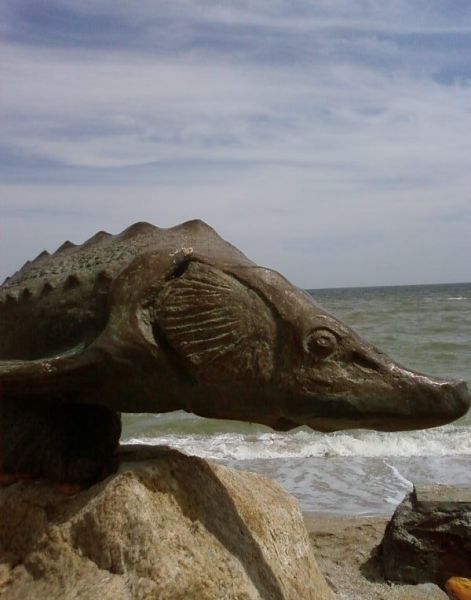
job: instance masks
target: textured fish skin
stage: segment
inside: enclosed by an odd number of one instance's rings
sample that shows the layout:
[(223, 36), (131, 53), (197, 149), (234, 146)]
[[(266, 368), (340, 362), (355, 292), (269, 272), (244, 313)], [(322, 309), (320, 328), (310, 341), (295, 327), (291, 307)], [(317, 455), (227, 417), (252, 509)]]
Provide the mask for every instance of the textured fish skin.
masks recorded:
[(174, 263), (187, 251), (199, 252), (210, 261), (227, 254), (227, 261), (234, 260), (241, 264), (250, 264), (247, 258), (220, 238), (212, 229), (201, 221), (196, 220), (168, 229), (161, 229), (148, 223), (136, 223), (117, 235), (101, 231), (79, 246), (68, 241), (61, 245), (53, 254), (43, 251), (33, 260), (28, 262), (16, 273), (7, 279), (0, 288), (0, 360), (7, 359), (31, 360), (61, 353), (93, 339), (102, 331), (110, 313), (109, 296), (111, 285), (122, 271), (140, 256), (150, 252), (169, 256), (175, 251)]
[[(165, 412), (182, 409), (202, 416), (259, 422), (283, 431), (304, 424), (322, 431), (359, 427), (391, 430), (433, 426), (455, 420), (467, 411), (470, 400), (464, 383), (432, 378), (403, 368), (316, 304), (311, 297), (274, 271), (258, 266), (203, 222), (196, 219), (165, 230), (146, 223), (136, 223), (116, 236), (101, 231), (79, 246), (67, 241), (52, 254), (45, 252), (26, 264), (0, 287), (0, 471), (28, 470), (57, 479), (81, 479), (77, 462), (83, 457), (84, 448), (48, 444), (47, 439), (80, 438), (87, 440), (88, 461), (96, 479), (101, 456), (108, 455), (119, 439), (117, 412)], [(33, 424), (42, 422), (42, 447)], [(47, 465), (62, 456), (54, 471)], [(73, 435), (74, 423), (80, 423), (80, 431)], [(5, 432), (7, 427), (22, 441)]]

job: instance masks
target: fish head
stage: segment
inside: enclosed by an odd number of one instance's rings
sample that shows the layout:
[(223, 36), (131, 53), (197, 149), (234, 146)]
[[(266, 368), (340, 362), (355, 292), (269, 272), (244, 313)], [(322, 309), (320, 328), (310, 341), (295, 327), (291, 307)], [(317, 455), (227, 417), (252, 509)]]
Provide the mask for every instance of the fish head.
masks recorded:
[(470, 396), (464, 383), (432, 377), (402, 367), (373, 345), (364, 340), (354, 331), (314, 302), (311, 296), (291, 284), (277, 272), (257, 266), (224, 265), (220, 267), (197, 260), (189, 260), (183, 269), (165, 283), (154, 306), (153, 321), (157, 337), (177, 357), (183, 369), (191, 375), (191, 382), (184, 394), (186, 409), (206, 417), (225, 418), (263, 423), (284, 431), (304, 424), (319, 431), (364, 428), (389, 431), (431, 427), (453, 421), (465, 414), (470, 407)]

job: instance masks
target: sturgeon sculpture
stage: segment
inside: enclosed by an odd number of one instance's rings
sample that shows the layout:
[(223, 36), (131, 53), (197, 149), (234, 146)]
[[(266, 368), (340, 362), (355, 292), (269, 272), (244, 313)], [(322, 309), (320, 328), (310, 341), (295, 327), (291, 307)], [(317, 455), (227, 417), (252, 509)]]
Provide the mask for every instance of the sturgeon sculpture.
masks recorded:
[(6, 281), (0, 289), (0, 473), (71, 482), (93, 482), (106, 474), (120, 439), (120, 412), (161, 413), (180, 409), (206, 417), (241, 420), (265, 424), (279, 431), (306, 425), (323, 432), (352, 428), (399, 430), (430, 427), (450, 422), (465, 414), (471, 403), (465, 383), (434, 378), (404, 369), (316, 304), (311, 297), (274, 271), (257, 266), (202, 221), (194, 220), (166, 230), (146, 223), (136, 223), (118, 235), (100, 232), (78, 247), (67, 241), (51, 256), (45, 251)]

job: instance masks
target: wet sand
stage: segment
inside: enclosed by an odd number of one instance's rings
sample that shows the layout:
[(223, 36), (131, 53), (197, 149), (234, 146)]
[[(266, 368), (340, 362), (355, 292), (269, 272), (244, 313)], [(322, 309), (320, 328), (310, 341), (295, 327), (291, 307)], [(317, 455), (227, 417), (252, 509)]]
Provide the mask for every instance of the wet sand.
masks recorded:
[(381, 564), (378, 558), (378, 550), (388, 519), (376, 517), (332, 517), (304, 512), (304, 517), (318, 563), (328, 582), (337, 595), (337, 600), (448, 600), (448, 595), (434, 584), (412, 585), (401, 585), (388, 583), (383, 577)]

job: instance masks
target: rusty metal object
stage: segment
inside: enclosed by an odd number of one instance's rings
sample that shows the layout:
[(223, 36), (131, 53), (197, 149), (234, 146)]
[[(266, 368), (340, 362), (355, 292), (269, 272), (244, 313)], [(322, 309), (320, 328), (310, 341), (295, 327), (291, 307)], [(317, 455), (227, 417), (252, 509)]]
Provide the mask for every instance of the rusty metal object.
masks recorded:
[(471, 600), (471, 579), (468, 579), (460, 577), (451, 577), (446, 583), (445, 588), (447, 592), (451, 599), (456, 600)]

